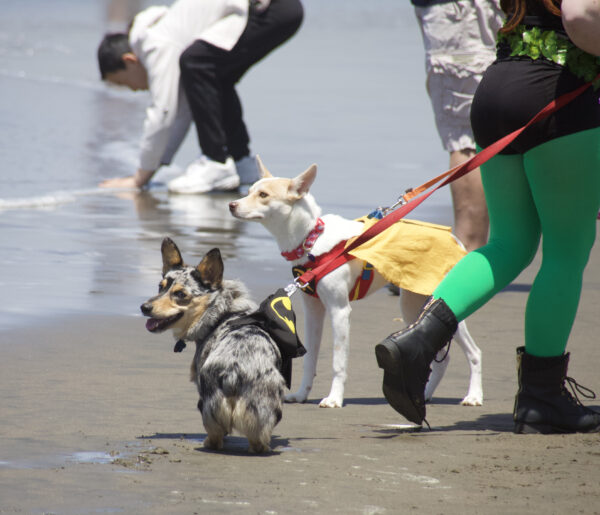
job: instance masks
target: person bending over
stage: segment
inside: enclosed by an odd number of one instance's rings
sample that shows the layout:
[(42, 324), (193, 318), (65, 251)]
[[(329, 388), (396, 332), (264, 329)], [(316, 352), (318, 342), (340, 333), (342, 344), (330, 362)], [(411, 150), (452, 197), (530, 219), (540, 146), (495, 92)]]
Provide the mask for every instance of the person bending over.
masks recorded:
[(137, 90), (149, 90), (151, 98), (144, 123), (139, 168), (133, 176), (106, 180), (100, 185), (106, 187), (144, 187), (161, 165), (169, 164), (182, 142), (192, 121), (195, 125), (202, 156), (188, 166), (184, 174), (170, 181), (167, 189), (177, 193), (199, 193), (217, 190), (232, 190), (243, 184), (250, 184), (258, 179), (258, 170), (249, 149), (249, 136), (242, 114), (242, 107), (235, 86), (248, 69), (295, 34), (302, 22), (303, 10), (300, 0), (178, 0), (169, 7), (149, 7), (136, 15), (128, 33), (106, 34), (100, 44), (97, 52), (101, 78), (107, 82)]

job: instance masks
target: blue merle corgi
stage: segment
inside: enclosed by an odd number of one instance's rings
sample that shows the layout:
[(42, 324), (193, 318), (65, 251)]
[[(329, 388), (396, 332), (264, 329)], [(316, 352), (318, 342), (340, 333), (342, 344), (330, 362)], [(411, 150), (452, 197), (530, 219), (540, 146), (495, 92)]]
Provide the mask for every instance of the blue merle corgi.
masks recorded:
[(149, 332), (156, 333), (171, 330), (179, 345), (185, 346), (181, 341), (193, 341), (197, 345), (191, 368), (191, 379), (197, 386), (200, 398), (198, 404), (207, 435), (203, 445), (210, 450), (222, 450), (225, 435), (236, 431), (248, 439), (250, 453), (269, 452), (272, 430), (281, 419), (286, 382), (281, 372), (282, 360), (280, 349), (268, 332), (258, 325), (250, 323), (235, 323), (255, 312), (257, 307), (240, 281), (223, 279), (224, 268), (219, 249), (215, 248), (208, 252), (196, 267), (185, 265), (179, 250), (171, 239), (165, 238), (162, 243), (163, 277), (159, 285), (159, 293), (141, 305), (141, 312), (149, 318), (145, 326)]

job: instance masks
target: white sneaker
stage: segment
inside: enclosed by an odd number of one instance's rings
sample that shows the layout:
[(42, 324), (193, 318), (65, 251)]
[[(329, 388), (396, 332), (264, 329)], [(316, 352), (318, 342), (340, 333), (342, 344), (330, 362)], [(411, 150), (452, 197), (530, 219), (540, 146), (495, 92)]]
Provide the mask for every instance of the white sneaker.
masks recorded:
[(168, 190), (173, 193), (182, 193), (186, 194), (203, 193), (214, 191), (225, 191), (237, 189), (240, 183), (240, 179), (236, 171), (235, 163), (231, 157), (227, 158), (225, 163), (209, 160), (204, 155), (189, 164), (184, 174), (168, 182)]
[(236, 169), (239, 176), (241, 185), (250, 185), (259, 180), (260, 179), (260, 175), (258, 167), (255, 156), (248, 155), (235, 162)]

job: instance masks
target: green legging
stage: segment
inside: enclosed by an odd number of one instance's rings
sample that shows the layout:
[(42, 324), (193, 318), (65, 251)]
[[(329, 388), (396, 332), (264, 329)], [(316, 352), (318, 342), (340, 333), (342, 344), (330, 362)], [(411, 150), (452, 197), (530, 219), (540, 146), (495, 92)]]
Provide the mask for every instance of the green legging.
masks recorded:
[(536, 253), (542, 235), (542, 264), (529, 293), (525, 315), (525, 345), (527, 353), (541, 357), (563, 355), (575, 317), (581, 292), (583, 272), (595, 240), (596, 218), (600, 204), (600, 127), (548, 141), (523, 154), (513, 155), (497, 155), (481, 167), (482, 178), (490, 219), (490, 235), (488, 244), (462, 258), (434, 291), (434, 299), (442, 298), (454, 313), (459, 321), (465, 319), (516, 278), (521, 271), (530, 264)]

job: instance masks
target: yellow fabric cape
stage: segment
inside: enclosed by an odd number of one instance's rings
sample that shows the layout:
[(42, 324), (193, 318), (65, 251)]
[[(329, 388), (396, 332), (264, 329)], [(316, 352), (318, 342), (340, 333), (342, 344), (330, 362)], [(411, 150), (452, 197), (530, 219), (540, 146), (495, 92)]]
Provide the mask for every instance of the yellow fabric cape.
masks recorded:
[[(402, 219), (350, 252), (352, 256), (372, 264), (379, 273), (388, 281), (402, 288), (419, 294), (430, 295), (448, 272), (466, 253), (453, 236), (450, 227), (419, 221)], [(379, 220), (364, 217), (357, 220), (364, 223), (365, 231)]]

